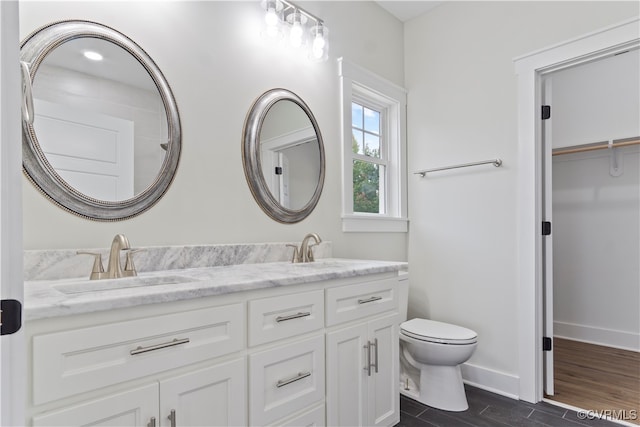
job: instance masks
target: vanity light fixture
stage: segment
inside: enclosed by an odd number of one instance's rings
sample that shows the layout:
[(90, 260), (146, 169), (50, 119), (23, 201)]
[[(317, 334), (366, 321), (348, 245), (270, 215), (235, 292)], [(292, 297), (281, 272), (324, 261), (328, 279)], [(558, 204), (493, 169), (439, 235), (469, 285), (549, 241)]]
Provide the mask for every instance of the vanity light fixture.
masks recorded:
[(328, 57), (328, 30), (323, 20), (287, 0), (262, 0), (261, 4), (265, 12), (265, 27), (262, 32), (263, 38), (273, 41), (278, 41), (284, 38), (284, 34), (287, 33), (288, 45), (293, 48), (298, 49), (308, 46), (308, 58), (314, 61), (325, 61)]
[(94, 61), (99, 61), (103, 60), (103, 56), (99, 53), (94, 51), (84, 51), (83, 54), (87, 59)]

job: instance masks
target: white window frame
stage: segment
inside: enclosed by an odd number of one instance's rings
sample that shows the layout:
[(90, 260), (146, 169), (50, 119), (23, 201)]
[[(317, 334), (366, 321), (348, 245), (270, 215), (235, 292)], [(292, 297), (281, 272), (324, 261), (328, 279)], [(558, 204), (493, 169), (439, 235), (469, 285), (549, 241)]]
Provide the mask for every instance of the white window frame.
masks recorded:
[[(407, 203), (406, 143), (406, 101), (407, 97), (405, 89), (365, 69), (338, 58), (341, 96), (342, 140), (343, 150), (342, 161), (343, 165), (342, 176), (343, 199), (342, 228), (344, 232), (408, 232)], [(385, 204), (384, 213), (361, 213), (353, 211), (353, 160), (363, 160), (352, 151), (352, 101), (381, 111), (381, 130), (385, 137), (382, 149), (386, 151), (387, 168), (385, 166), (385, 194), (380, 194), (380, 201)], [(375, 158), (365, 160), (378, 163)]]

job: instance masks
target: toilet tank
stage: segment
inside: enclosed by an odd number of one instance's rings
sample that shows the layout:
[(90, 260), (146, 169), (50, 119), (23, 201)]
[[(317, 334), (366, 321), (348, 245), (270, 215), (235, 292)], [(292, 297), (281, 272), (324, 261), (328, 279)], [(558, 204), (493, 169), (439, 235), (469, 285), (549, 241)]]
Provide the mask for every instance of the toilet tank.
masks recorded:
[(398, 309), (400, 317), (399, 319), (402, 323), (407, 320), (408, 297), (409, 291), (409, 272), (399, 272), (398, 287)]

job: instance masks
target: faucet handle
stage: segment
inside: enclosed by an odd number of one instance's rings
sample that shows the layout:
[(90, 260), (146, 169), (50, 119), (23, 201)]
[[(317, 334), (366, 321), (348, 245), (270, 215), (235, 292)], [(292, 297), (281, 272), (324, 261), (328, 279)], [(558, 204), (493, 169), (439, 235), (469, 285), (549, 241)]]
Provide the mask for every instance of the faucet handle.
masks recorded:
[(144, 249), (125, 249), (126, 255), (125, 266), (123, 272), (123, 276), (130, 277), (137, 276), (137, 272), (133, 260), (133, 254), (139, 252), (144, 251)]
[(294, 249), (291, 261), (292, 263), (296, 263), (300, 262), (299, 258), (298, 249), (297, 245), (291, 244), (286, 244), (287, 247), (291, 247), (294, 248)]
[(95, 257), (92, 269), (90, 276), (90, 280), (102, 279), (105, 275), (104, 267), (102, 261), (102, 257), (100, 253), (84, 251), (77, 251), (77, 255), (90, 255)]

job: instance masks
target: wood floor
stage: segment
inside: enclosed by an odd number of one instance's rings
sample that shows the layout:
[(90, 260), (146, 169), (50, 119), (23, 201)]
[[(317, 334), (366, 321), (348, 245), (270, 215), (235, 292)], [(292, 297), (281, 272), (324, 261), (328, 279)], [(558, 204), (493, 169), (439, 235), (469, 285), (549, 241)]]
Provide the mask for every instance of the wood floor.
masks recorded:
[(547, 398), (587, 410), (609, 413), (611, 417), (640, 425), (640, 353), (595, 345), (570, 340), (554, 338), (554, 380), (555, 395)]

